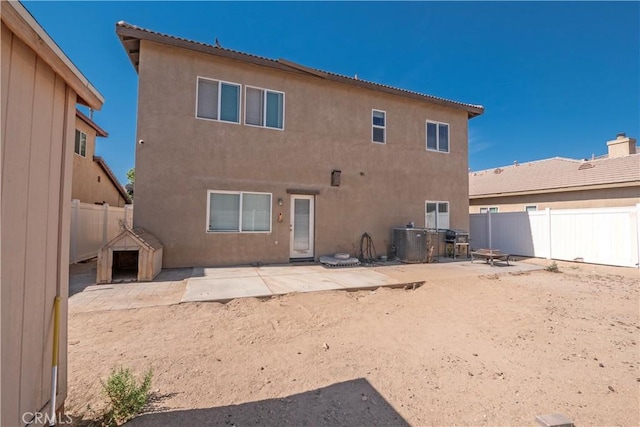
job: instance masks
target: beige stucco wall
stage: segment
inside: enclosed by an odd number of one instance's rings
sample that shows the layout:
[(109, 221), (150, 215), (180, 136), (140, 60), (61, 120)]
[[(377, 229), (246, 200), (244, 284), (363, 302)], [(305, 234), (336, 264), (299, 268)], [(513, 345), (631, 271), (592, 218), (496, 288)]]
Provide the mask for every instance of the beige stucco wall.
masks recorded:
[(596, 189), (580, 191), (572, 191), (542, 194), (525, 195), (506, 197), (497, 197), (482, 199), (470, 199), (469, 213), (479, 213), (481, 207), (498, 207), (498, 212), (507, 212), (524, 211), (526, 205), (536, 205), (538, 210), (543, 210), (547, 208), (556, 209), (568, 209), (634, 206), (640, 202), (640, 186), (636, 186), (605, 189)]
[[(272, 263), (289, 261), (290, 201), (287, 189), (305, 189), (319, 192), (315, 199), (315, 257), (340, 251), (356, 254), (362, 234), (368, 232), (373, 238), (378, 254), (386, 254), (391, 244), (392, 228), (414, 220), (416, 226), (425, 226), (425, 200), (450, 201), (450, 227), (468, 230), (467, 112), (292, 73), (287, 73), (142, 40), (140, 49), (138, 127), (136, 157), (136, 204), (135, 227), (145, 227), (165, 245), (163, 267), (227, 265), (255, 262)], [(244, 119), (244, 84), (285, 92), (285, 131), (195, 119), (197, 75), (242, 84), (241, 124)], [(249, 234), (206, 233), (207, 190), (227, 190), (269, 192), (273, 195), (272, 232)], [(425, 150), (426, 119), (450, 123), (450, 154)], [(371, 143), (371, 109), (386, 110), (387, 144)], [(333, 169), (342, 170), (340, 187), (330, 187), (330, 174)], [(276, 221), (279, 213), (283, 213), (283, 223)], [(283, 207), (276, 204), (279, 198), (283, 199)]]
[(107, 203), (112, 206), (123, 207), (125, 203), (125, 199), (98, 163), (92, 159), (95, 154), (96, 138), (96, 130), (76, 116), (75, 123), (75, 128), (85, 133), (87, 137), (86, 156), (84, 157), (74, 152), (73, 161), (72, 199), (77, 199), (85, 203)]
[[(1, 237), (1, 357), (1, 426), (25, 425), (31, 416), (25, 414), (47, 409), (50, 393), (53, 326), (53, 303), (56, 295), (61, 296), (60, 342), (57, 403), (62, 406), (67, 392), (67, 313), (70, 197), (76, 94), (52, 68), (5, 25), (3, 16), (1, 39), (2, 158), (0, 163), (2, 180)], [(12, 12), (4, 3), (1, 12)]]

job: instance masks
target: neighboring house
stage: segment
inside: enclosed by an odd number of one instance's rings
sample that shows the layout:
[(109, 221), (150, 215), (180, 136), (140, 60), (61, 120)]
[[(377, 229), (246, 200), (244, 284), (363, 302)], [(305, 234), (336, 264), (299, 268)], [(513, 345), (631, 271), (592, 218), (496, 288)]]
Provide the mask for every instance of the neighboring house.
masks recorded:
[(102, 158), (94, 155), (97, 137), (105, 137), (109, 135), (93, 121), (79, 110), (76, 110), (72, 190), (72, 199), (77, 199), (82, 202), (94, 204), (102, 204), (107, 203), (111, 206), (121, 207), (130, 202), (129, 196), (122, 185), (118, 181), (114, 174)]
[(635, 206), (640, 202), (640, 153), (636, 153), (636, 140), (620, 133), (615, 140), (607, 142), (608, 154), (591, 160), (577, 160), (558, 157), (469, 173), (470, 213), (528, 211), (550, 208), (561, 209)]
[(133, 224), (154, 234), (164, 245), (164, 267), (231, 265), (249, 263), (280, 263), (342, 252), (358, 254), (362, 235), (366, 232), (372, 236), (378, 255), (389, 253), (392, 245), (392, 228), (414, 222), (416, 226), (468, 229), (468, 119), (483, 114), (483, 107), (435, 97), (310, 68), (282, 59), (274, 60), (162, 34), (120, 22), (115, 29), (139, 76), (137, 146), (136, 153), (136, 213)]
[(63, 405), (67, 391), (67, 313), (71, 184), (76, 105), (81, 104), (97, 110), (103, 105), (103, 98), (29, 13), (20, 2), (1, 1), (1, 92), (2, 111), (1, 214), (1, 381), (0, 426), (28, 425), (36, 416), (43, 425), (42, 413), (48, 413), (52, 404), (50, 397), (52, 380), (53, 324), (54, 298), (61, 297), (56, 409)]

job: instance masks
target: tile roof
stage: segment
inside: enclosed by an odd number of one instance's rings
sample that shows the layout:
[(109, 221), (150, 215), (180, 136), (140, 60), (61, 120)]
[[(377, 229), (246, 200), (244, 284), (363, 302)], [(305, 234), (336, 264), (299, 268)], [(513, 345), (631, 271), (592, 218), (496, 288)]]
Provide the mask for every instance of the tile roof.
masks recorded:
[(145, 39), (180, 47), (252, 63), (291, 72), (295, 72), (327, 79), (335, 81), (421, 100), (458, 109), (467, 110), (469, 119), (484, 113), (484, 106), (464, 103), (382, 84), (304, 66), (282, 58), (276, 60), (261, 56), (221, 47), (217, 44), (213, 45), (161, 33), (133, 25), (120, 20), (116, 25), (116, 31), (136, 70), (138, 69), (139, 47), (139, 39)]
[(474, 172), (469, 172), (469, 193), (471, 198), (492, 195), (506, 195), (510, 193), (533, 192), (562, 189), (577, 189), (581, 187), (600, 185), (616, 186), (621, 185), (638, 185), (638, 191), (640, 196), (640, 154), (633, 154), (624, 157), (602, 158), (591, 160), (577, 160), (559, 157)]

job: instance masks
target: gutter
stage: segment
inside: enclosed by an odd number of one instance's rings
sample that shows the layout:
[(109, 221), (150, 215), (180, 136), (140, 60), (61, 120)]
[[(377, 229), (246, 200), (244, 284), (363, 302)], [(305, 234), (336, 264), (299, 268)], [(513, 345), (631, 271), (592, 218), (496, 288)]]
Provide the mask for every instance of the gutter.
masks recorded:
[(520, 191), (499, 193), (494, 193), (473, 195), (469, 194), (469, 199), (473, 200), (480, 199), (500, 197), (507, 197), (525, 195), (543, 194), (552, 193), (583, 191), (602, 189), (604, 189), (634, 187), (640, 187), (640, 181), (629, 181), (631, 182), (604, 184), (599, 184), (586, 186), (568, 187), (564, 187), (545, 189)]

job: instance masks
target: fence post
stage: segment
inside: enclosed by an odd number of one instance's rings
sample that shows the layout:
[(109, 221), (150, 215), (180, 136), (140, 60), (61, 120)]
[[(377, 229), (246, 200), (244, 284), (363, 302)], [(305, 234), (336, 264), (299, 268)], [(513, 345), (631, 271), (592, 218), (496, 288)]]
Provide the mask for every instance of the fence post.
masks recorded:
[(491, 212), (487, 210), (486, 216), (487, 214), (487, 238), (489, 250), (493, 248), (492, 241), (492, 225)]
[(124, 222), (126, 226), (126, 228), (130, 228), (129, 229), (133, 228), (133, 220), (132, 216), (133, 210), (133, 205), (129, 204), (125, 204), (124, 207)]
[(108, 244), (108, 233), (109, 211), (109, 204), (107, 203), (103, 203), (103, 222), (102, 243), (103, 247), (107, 242)]
[(70, 263), (72, 264), (77, 262), (77, 245), (78, 237), (79, 205), (80, 201), (77, 199), (73, 199), (71, 202), (71, 215), (70, 254)]
[(549, 208), (545, 208), (546, 221), (546, 225), (547, 231), (546, 229), (547, 241), (548, 245), (547, 246), (547, 259), (552, 259), (552, 244), (551, 223), (551, 209)]
[(637, 242), (637, 248), (636, 256), (637, 254), (636, 261), (636, 267), (640, 269), (640, 203), (639, 203), (637, 204), (636, 205), (636, 220)]

